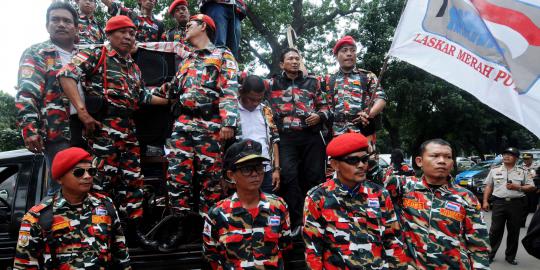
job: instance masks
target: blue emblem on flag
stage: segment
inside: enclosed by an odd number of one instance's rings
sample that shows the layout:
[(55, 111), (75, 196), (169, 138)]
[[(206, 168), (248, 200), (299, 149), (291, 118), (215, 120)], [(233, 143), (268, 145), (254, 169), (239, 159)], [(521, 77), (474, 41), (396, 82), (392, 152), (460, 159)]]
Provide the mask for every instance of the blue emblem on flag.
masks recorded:
[(268, 225), (271, 226), (276, 226), (280, 225), (280, 217), (278, 216), (272, 216), (268, 217)]
[(378, 208), (380, 207), (379, 200), (376, 198), (368, 198), (368, 207), (373, 208)]
[(460, 212), (461, 206), (460, 204), (452, 202), (447, 202), (445, 208), (452, 211), (459, 212)]

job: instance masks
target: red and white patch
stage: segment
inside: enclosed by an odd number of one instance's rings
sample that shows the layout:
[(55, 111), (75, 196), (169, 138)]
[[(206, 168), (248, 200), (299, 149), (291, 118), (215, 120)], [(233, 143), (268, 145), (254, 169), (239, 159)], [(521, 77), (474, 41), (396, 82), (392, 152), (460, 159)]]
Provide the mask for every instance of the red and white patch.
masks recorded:
[(212, 225), (207, 221), (206, 220), (204, 226), (203, 230), (203, 234), (209, 237), (211, 237)]

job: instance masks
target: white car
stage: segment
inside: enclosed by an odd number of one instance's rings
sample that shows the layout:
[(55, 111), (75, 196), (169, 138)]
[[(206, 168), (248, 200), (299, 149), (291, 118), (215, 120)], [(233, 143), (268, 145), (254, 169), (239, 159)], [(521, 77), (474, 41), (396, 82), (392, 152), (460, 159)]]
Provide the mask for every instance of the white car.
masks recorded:
[(465, 157), (457, 157), (456, 160), (456, 162), (458, 169), (466, 169), (470, 168), (475, 165), (476, 165), (476, 163), (470, 159)]

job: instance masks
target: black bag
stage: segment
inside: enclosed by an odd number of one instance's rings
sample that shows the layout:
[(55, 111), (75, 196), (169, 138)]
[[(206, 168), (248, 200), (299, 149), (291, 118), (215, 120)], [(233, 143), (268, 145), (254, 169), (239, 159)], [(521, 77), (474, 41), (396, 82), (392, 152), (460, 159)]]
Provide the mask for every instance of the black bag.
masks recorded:
[(108, 112), (108, 103), (107, 99), (103, 96), (91, 95), (86, 95), (85, 98), (85, 102), (86, 108), (89, 114), (95, 119), (99, 121), (103, 120), (106, 116)]
[(527, 252), (531, 255), (539, 259), (540, 259), (540, 210), (536, 210), (534, 215), (529, 226), (526, 236), (523, 238), (522, 243)]

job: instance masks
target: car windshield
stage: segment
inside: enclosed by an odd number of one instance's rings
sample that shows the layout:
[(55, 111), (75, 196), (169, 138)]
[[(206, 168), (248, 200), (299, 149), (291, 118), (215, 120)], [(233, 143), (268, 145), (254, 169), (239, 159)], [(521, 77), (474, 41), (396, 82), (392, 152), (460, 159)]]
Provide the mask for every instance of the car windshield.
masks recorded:
[(481, 162), (474, 166), (469, 169), (469, 170), (473, 171), (474, 170), (482, 170), (486, 168), (488, 168), (496, 163), (494, 162)]

